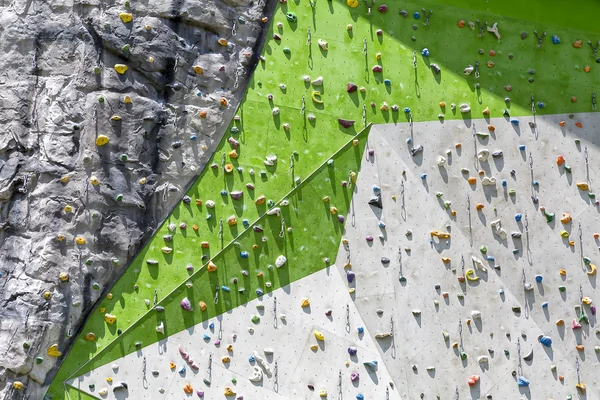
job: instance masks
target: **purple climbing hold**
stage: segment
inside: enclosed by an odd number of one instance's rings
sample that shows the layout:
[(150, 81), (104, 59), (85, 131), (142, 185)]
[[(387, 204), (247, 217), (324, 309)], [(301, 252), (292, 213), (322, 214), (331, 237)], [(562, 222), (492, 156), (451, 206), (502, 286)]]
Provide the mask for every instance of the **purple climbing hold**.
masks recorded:
[(186, 310), (187, 311), (192, 311), (192, 306), (190, 300), (186, 297), (183, 299), (182, 299), (180, 304), (182, 309)]
[(351, 374), (351, 381), (354, 382), (358, 380), (359, 378), (359, 373), (355, 373), (357, 372)]
[(353, 282), (355, 277), (355, 273), (351, 271), (346, 271), (347, 277), (348, 282), (351, 283)]
[(357, 348), (355, 347), (349, 347), (348, 350), (349, 355), (353, 356), (357, 354)]
[(374, 240), (373, 237), (374, 236), (368, 235), (366, 238), (366, 239), (368, 242), (372, 242)]
[(591, 313), (592, 315), (596, 315), (596, 307), (595, 305), (591, 305), (590, 307)]
[(228, 141), (232, 146), (235, 150), (236, 149), (239, 147), (239, 142), (235, 139), (232, 137), (231, 136), (228, 140)]
[(260, 226), (256, 225), (253, 228), (254, 232), (263, 232), (263, 230)]
[(246, 186), (249, 190), (254, 190), (255, 188), (255, 186), (251, 183), (247, 183)]
[(349, 120), (338, 118), (338, 120), (339, 124), (343, 126), (344, 128), (348, 128), (352, 126), (355, 122), (354, 120)]
[(374, 156), (375, 152), (374, 149), (369, 149), (368, 153), (370, 157)]
[(195, 393), (199, 396), (198, 397), (202, 398), (204, 397), (204, 393), (203, 391), (199, 391), (199, 390)]
[(345, 221), (345, 217), (342, 215), (338, 215), (338, 222), (343, 224)]

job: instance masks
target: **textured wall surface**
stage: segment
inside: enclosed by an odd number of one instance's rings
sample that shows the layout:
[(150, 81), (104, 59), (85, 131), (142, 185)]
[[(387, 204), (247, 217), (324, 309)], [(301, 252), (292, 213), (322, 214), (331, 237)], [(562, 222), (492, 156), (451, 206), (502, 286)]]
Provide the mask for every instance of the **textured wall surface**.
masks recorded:
[[(46, 349), (54, 343), (64, 349), (103, 290), (120, 272), (180, 197), (180, 193), (200, 171), (217, 144), (243, 93), (249, 73), (256, 62), (255, 52), (262, 29), (263, 1), (239, 0), (120, 1), (28, 0), (0, 0), (0, 241), (0, 382), (16, 378), (27, 383), (27, 394), (34, 398), (42, 398), (36, 391), (43, 385), (56, 360)], [(13, 389), (0, 383), (0, 398), (6, 398)], [(122, 75), (114, 69), (115, 64), (125, 64), (129, 69)], [(108, 143), (98, 147), (97, 139), (108, 139)], [(76, 238), (85, 239), (84, 245), (77, 244)]]

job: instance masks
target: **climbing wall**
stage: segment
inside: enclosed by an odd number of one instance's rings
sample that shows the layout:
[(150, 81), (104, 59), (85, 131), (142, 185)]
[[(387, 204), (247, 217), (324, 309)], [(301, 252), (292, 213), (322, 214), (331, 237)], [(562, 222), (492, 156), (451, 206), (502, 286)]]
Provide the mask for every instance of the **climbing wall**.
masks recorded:
[(269, 398), (354, 397), (359, 398), (532, 398), (573, 395), (595, 399), (600, 392), (594, 372), (600, 358), (593, 306), (595, 283), (592, 266), (598, 256), (598, 206), (593, 195), (598, 145), (595, 113), (594, 85), (598, 83), (594, 33), (571, 30), (550, 14), (525, 21), (512, 13), (505, 17), (478, 8), (461, 10), (439, 2), (408, 2), (308, 1), (279, 2), (272, 18), (265, 18), (270, 34), (244, 100), (204, 172), (115, 285), (101, 290), (101, 299), (58, 371), (48, 394), (54, 398), (138, 398), (142, 396), (169, 398), (238, 396)]

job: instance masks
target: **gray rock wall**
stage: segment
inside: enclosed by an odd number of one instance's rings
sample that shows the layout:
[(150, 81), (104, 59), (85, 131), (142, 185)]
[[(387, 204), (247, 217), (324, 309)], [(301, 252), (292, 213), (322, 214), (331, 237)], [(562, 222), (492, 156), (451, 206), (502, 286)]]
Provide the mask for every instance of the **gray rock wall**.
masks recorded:
[[(68, 347), (70, 334), (75, 333), (105, 285), (110, 285), (144, 243), (206, 163), (232, 117), (256, 60), (266, 0), (50, 0), (0, 0), (0, 275), (0, 398), (9, 398), (10, 387), (1, 387), (9, 376), (27, 383), (30, 398), (41, 398), (41, 390), (57, 360), (47, 354), (47, 347), (57, 342), (62, 350)], [(121, 76), (113, 66), (124, 63), (129, 69)], [(132, 21), (124, 23), (119, 14), (132, 13)], [(109, 143), (97, 147), (96, 140), (104, 135)], [(76, 244), (77, 237), (85, 239), (85, 245)], [(226, 45), (219, 44), (220, 37), (228, 40)]]

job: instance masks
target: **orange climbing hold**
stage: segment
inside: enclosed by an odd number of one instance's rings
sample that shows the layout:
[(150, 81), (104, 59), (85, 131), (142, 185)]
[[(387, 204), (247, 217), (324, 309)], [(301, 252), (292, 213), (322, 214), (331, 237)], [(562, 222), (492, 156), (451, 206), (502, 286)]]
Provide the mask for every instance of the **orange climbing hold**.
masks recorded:
[(455, 147), (456, 149), (460, 149), (462, 146), (463, 145), (459, 142), (460, 143), (456, 143)]
[(590, 66), (585, 66), (583, 70), (587, 73), (590, 72)]
[(575, 124), (578, 128), (582, 128), (582, 123), (580, 122), (576, 122)]
[(192, 227), (193, 230), (197, 232), (199, 229), (199, 227), (195, 224), (193, 224)]
[(595, 239), (599, 239), (600, 237), (600, 233), (594, 233), (593, 236)]
[(183, 387), (183, 391), (187, 394), (192, 394), (193, 392), (193, 388), (191, 384), (189, 383), (188, 383)]
[(213, 272), (217, 270), (217, 266), (211, 261), (208, 262), (207, 268), (208, 272)]
[(566, 121), (560, 121), (559, 124), (561, 127), (564, 127), (566, 123), (564, 122)]
[(571, 102), (574, 103), (577, 101), (577, 97), (576, 96), (572, 96), (571, 98)]
[(197, 206), (202, 206), (202, 204), (203, 204), (201, 199), (196, 199), (195, 202)]
[(439, 104), (440, 108), (445, 108), (446, 106), (445, 102), (440, 102)]
[(494, 125), (490, 124), (488, 126), (488, 130), (492, 132), (494, 132), (496, 128), (495, 127)]
[(486, 206), (482, 203), (477, 203), (476, 206), (475, 206), (477, 210), (481, 210)]
[(209, 248), (210, 246), (209, 242), (205, 241), (204, 241), (202, 242), (201, 243), (201, 248)]
[(582, 46), (582, 40), (577, 40), (573, 42), (573, 47), (576, 48), (581, 48)]
[(464, 20), (460, 20), (457, 25), (458, 25), (459, 28), (464, 28), (465, 24), (465, 21)]
[(227, 106), (228, 104), (228, 102), (226, 98), (222, 97), (220, 99), (220, 105), (223, 106)]
[(199, 114), (202, 119), (203, 117), (203, 119), (207, 117), (207, 111), (205, 110), (201, 110)]
[(225, 165), (225, 172), (227, 173), (231, 173), (233, 170), (233, 165), (230, 163), (229, 163)]
[(468, 183), (472, 185), (476, 184), (477, 179), (474, 177), (469, 177), (468, 179)]
[(493, 68), (495, 64), (493, 61), (489, 61), (487, 64), (488, 69), (489, 68)]
[(565, 161), (564, 156), (560, 155), (559, 155), (556, 162), (558, 166), (559, 166), (563, 165)]
[(478, 375), (472, 375), (468, 380), (469, 387), (470, 386), (475, 386), (480, 379), (480, 376)]

